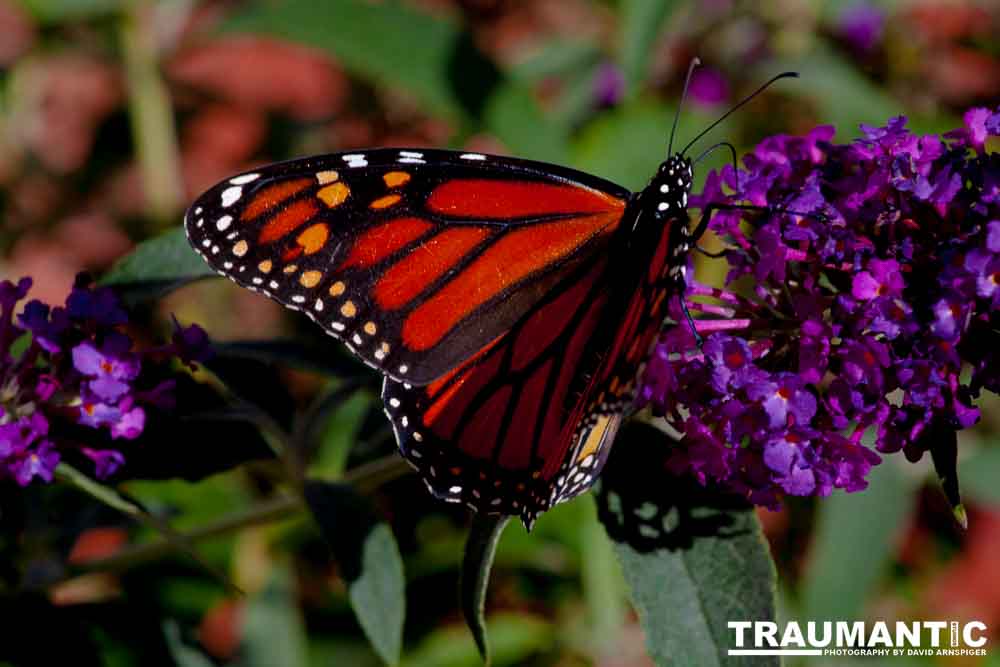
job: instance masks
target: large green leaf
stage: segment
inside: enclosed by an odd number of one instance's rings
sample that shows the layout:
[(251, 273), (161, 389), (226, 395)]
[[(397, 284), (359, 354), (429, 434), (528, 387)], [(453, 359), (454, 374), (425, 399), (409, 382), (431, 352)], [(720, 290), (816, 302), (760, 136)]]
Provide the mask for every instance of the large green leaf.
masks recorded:
[(305, 498), (310, 509), (338, 562), (341, 573), (347, 584), (351, 606), (364, 632), (381, 658), (389, 664), (397, 664), (400, 658), (405, 609), (405, 584), (402, 561), (397, 544), (388, 525), (377, 520), (369, 503), (348, 485), (310, 481), (305, 484)]
[(275, 567), (270, 580), (265, 587), (248, 601), (243, 628), (243, 643), (241, 647), (241, 667), (271, 667), (278, 665), (285, 667), (307, 667), (307, 638), (303, 620), (297, 602), (294, 580), (289, 570), (284, 567)]
[(631, 96), (636, 94), (647, 77), (651, 51), (667, 17), (679, 4), (674, 0), (624, 0), (620, 11), (621, 23), (619, 38), (619, 61), (625, 79), (627, 94)]
[(474, 47), (466, 33), (454, 22), (416, 10), (409, 4), (393, 0), (375, 3), (356, 0), (317, 3), (306, 0), (277, 0), (270, 2), (256, 2), (234, 17), (227, 27), (235, 31), (269, 34), (328, 51), (347, 69), (375, 83), (407, 91), (426, 107), (427, 112), (455, 119), (478, 116), (479, 106), (500, 79), (499, 70)]
[(130, 253), (118, 261), (100, 280), (100, 284), (114, 287), (127, 303), (133, 305), (140, 302), (157, 298), (192, 281), (215, 275), (208, 265), (190, 246), (183, 229), (179, 227), (141, 243)]
[(864, 492), (851, 494), (838, 492), (822, 500), (819, 504), (815, 535), (810, 550), (812, 554), (803, 584), (801, 618), (819, 620), (834, 620), (860, 618), (864, 604), (890, 565), (894, 538), (914, 506), (914, 484), (904, 476), (896, 459), (887, 458), (868, 475), (869, 486)]
[(598, 511), (618, 554), (645, 635), (648, 653), (657, 665), (778, 665), (777, 656), (730, 656), (727, 651), (735, 646), (728, 621), (775, 619), (775, 571), (755, 513), (740, 499), (714, 493), (689, 480), (669, 477), (662, 463), (670, 444), (665, 435), (646, 424), (630, 424), (620, 436), (598, 486)]

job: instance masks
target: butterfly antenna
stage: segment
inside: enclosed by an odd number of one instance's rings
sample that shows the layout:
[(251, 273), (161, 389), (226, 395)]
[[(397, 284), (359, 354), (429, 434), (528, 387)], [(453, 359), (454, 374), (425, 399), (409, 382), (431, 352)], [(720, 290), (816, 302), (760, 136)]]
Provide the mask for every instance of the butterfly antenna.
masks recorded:
[(700, 66), (701, 62), (698, 57), (694, 57), (690, 63), (686, 77), (680, 100), (676, 109), (668, 145), (668, 156), (672, 155), (672, 146), (678, 122), (680, 111), (684, 103), (689, 85), (696, 67)]
[(777, 81), (784, 78), (797, 78), (799, 74), (793, 71), (787, 71), (779, 74), (773, 77), (744, 98), (714, 122), (692, 139), (679, 153), (683, 156), (692, 145), (731, 115)]

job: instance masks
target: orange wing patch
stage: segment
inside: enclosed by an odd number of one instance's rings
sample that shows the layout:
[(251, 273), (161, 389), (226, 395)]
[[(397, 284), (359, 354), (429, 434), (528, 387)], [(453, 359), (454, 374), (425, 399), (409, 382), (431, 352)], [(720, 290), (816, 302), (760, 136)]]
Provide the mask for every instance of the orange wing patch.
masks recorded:
[(490, 235), (490, 230), (480, 227), (461, 227), (447, 229), (425, 242), (418, 251), (408, 255), (389, 269), (376, 284), (373, 292), (379, 306), (387, 310), (397, 309), (408, 303), (427, 287), (450, 269), (469, 252)]
[(343, 269), (357, 266), (364, 267), (373, 265), (387, 257), (428, 232), (434, 226), (430, 222), (414, 217), (407, 217), (394, 219), (370, 229), (360, 236), (352, 247), (348, 256), (338, 269)]
[(589, 216), (591, 217), (540, 224), (526, 229), (510, 232), (489, 248), (468, 267), (409, 315), (403, 325), (403, 341), (411, 350), (425, 350), (435, 345), (461, 320), (480, 306), (533, 273), (555, 264), (602, 231), (606, 225), (618, 221), (610, 216)]
[[(270, 219), (261, 230), (258, 239), (259, 244), (268, 244), (283, 237), (309, 221), (318, 213), (319, 209), (316, 203), (311, 199), (301, 199), (290, 204)], [(300, 253), (302, 249), (300, 245), (299, 249)]]
[(253, 199), (248, 202), (241, 215), (241, 219), (245, 221), (252, 219), (276, 207), (285, 201), (312, 185), (312, 180), (307, 178), (282, 181), (263, 188), (254, 195)]
[(509, 181), (478, 179), (452, 179), (436, 187), (428, 198), (427, 205), (431, 211), (448, 215), (482, 219), (486, 218), (505, 219), (520, 217), (559, 214), (604, 213), (624, 210), (626, 201), (598, 191), (576, 186), (567, 186), (525, 181)]

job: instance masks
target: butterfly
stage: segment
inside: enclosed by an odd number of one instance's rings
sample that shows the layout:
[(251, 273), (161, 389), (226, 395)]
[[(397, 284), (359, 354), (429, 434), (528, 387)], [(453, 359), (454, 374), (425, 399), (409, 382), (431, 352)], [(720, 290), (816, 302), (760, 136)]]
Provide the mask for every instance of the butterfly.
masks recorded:
[(434, 495), (487, 513), (519, 516), (529, 528), (540, 513), (587, 490), (598, 477), (619, 427), (631, 408), (646, 358), (659, 333), (671, 299), (683, 294), (688, 256), (709, 212), (692, 235), (687, 207), (693, 176), (693, 161), (685, 155), (686, 149), (667, 157), (645, 188), (637, 193), (595, 176), (551, 164), (473, 152), (385, 148), (317, 156), (274, 164), (228, 178), (201, 195), (184, 216), (189, 242), (219, 274), (305, 314), (385, 376), (382, 399), (402, 455), (418, 470)]

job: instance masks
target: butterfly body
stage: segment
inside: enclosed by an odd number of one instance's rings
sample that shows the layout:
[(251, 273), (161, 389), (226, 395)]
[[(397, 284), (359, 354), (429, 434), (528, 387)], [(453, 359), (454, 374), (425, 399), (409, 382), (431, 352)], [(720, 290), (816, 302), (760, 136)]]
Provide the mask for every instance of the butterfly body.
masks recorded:
[(544, 510), (589, 488), (602, 466), (621, 420), (630, 407), (644, 360), (659, 331), (671, 297), (682, 291), (689, 243), (687, 205), (692, 163), (679, 155), (666, 160), (646, 188), (637, 194), (597, 177), (554, 165), (480, 154), (420, 149), (377, 149), (280, 163), (230, 178), (202, 195), (190, 208), (184, 223), (191, 243), (216, 270), (240, 284), (305, 313), (386, 377), (382, 396), (402, 454), (416, 466), (435, 495), (483, 511), (519, 515), (529, 524)]

